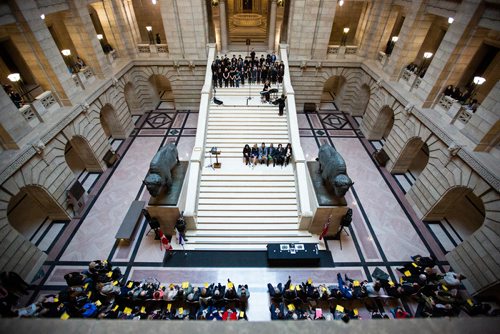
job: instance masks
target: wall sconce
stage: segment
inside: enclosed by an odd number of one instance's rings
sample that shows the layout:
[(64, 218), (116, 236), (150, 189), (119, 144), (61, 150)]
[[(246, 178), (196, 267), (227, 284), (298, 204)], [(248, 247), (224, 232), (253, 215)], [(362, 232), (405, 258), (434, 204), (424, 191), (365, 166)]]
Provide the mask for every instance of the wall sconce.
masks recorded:
[(340, 7), (342, 7), (344, 3), (344, 1), (343, 0), (339, 0), (338, 3)]
[(67, 57), (71, 55), (71, 51), (68, 49), (63, 49), (65, 50), (61, 50), (61, 53), (65, 56)]
[(42, 20), (45, 20), (45, 15), (43, 14), (41, 14), (40, 17)]
[(449, 17), (448, 19), (448, 23), (451, 24), (454, 22), (454, 18), (453, 17)]
[(398, 41), (398, 36), (393, 36), (391, 39), (392, 42), (394, 43)]
[(97, 39), (101, 41), (102, 39), (103, 41), (103, 35), (101, 34), (97, 34)]
[(157, 0), (152, 0), (152, 4), (155, 5), (157, 4)]

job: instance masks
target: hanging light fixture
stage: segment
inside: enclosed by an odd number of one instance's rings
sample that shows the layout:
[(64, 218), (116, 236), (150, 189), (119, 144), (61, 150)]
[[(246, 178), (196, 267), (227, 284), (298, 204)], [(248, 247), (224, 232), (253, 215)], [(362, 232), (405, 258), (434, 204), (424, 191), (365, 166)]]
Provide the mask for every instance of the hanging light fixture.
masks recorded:
[(391, 41), (395, 43), (396, 42), (398, 41), (398, 36), (393, 36), (391, 39)]
[(473, 80), (474, 84), (477, 85), (481, 85), (487, 80), (483, 77), (477, 76), (475, 76)]
[(45, 20), (45, 14), (41, 14), (40, 17), (42, 20)]
[(338, 2), (339, 6), (343, 6), (344, 2), (343, 0), (339, 0)]
[(14, 73), (10, 74), (6, 77), (12, 82), (14, 82), (14, 83), (19, 81), (20, 79), (20, 74), (18, 73)]
[(71, 51), (68, 49), (65, 49), (61, 50), (61, 53), (65, 56), (69, 56), (71, 55)]
[(448, 23), (451, 24), (454, 22), (454, 18), (453, 17), (449, 17), (448, 19)]
[(98, 40), (102, 40), (103, 39), (103, 35), (101, 34), (97, 34), (97, 38)]
[(157, 4), (157, 0), (152, 0), (152, 4), (155, 5)]

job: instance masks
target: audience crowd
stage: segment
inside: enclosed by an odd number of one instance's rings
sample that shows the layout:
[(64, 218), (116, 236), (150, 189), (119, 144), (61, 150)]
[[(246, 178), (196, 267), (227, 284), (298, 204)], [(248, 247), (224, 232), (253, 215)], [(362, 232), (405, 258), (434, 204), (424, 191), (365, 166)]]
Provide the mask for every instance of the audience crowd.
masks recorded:
[(270, 163), (272, 163), (274, 168), (277, 165), (284, 166), (286, 167), (289, 163), (292, 156), (292, 148), (289, 142), (284, 149), (281, 143), (276, 147), (271, 143), (268, 148), (265, 143), (262, 143), (260, 147), (255, 143), (251, 149), (247, 143), (243, 149), (243, 160), (247, 166), (248, 165), (253, 168), (259, 163), (263, 165), (269, 166)]
[(0, 301), (2, 317), (45, 317), (66, 319), (71, 318), (124, 319), (205, 320), (247, 320), (246, 312), (250, 292), (247, 285), (237, 285), (229, 280), (224, 284), (206, 283), (202, 286), (194, 286), (187, 281), (179, 285), (175, 284), (163, 285), (155, 279), (145, 279), (141, 281), (124, 281), (119, 268), (113, 268), (108, 261), (94, 261), (89, 264), (89, 268), (83, 272), (75, 272), (64, 275), (68, 286), (56, 294), (43, 295), (37, 302), (23, 308), (15, 308), (19, 296), (25, 292), (28, 287), (19, 276), (6, 279), (2, 278)]
[(237, 59), (235, 54), (230, 58), (225, 55), (220, 59), (218, 55), (211, 66), (214, 87), (239, 87), (245, 85), (245, 83), (256, 84), (264, 83), (271, 84), (281, 84), (284, 76), (284, 66), (283, 62), (278, 62), (275, 53), (268, 54), (265, 58), (263, 54), (259, 59), (252, 48), (252, 52), (244, 60), (240, 54)]
[[(360, 319), (359, 311), (355, 308), (351, 309), (343, 305), (345, 301), (360, 300), (371, 314), (371, 319), (386, 319), (390, 317), (384, 312), (381, 301), (385, 302), (389, 299), (397, 299), (405, 297), (415, 298), (419, 305), (416, 316), (423, 317), (457, 316), (462, 310), (471, 315), (486, 315), (497, 316), (499, 309), (490, 313), (491, 307), (487, 304), (478, 303), (471, 299), (464, 300), (459, 293), (461, 281), (466, 278), (453, 272), (442, 274), (437, 271), (435, 261), (431, 258), (418, 256), (412, 257), (413, 261), (398, 269), (402, 275), (399, 282), (392, 281), (389, 276), (381, 270), (377, 268), (372, 275), (375, 281), (357, 280), (337, 273), (337, 285), (320, 284), (315, 286), (310, 278), (306, 283), (292, 284), (291, 276), (285, 284), (281, 283), (275, 286), (268, 284), (268, 291), (271, 298), (270, 312), (272, 320), (342, 320), (346, 322), (352, 319)], [(399, 305), (389, 310), (394, 319), (413, 317)], [(324, 314), (322, 304), (327, 304), (331, 314)]]
[(463, 92), (457, 87), (452, 85), (448, 85), (442, 94), (449, 97), (455, 100), (461, 104), (465, 106), (466, 109), (473, 113), (476, 111), (479, 105), (478, 100), (472, 97), (472, 90), (466, 88)]

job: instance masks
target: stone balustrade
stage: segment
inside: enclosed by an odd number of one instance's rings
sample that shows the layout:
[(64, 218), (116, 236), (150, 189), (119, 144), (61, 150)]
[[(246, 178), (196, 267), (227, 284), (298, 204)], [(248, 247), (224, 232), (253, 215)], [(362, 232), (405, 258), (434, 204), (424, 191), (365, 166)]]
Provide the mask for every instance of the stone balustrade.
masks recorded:
[(40, 117), (35, 109), (31, 104), (26, 104), (19, 108), (19, 110), (21, 114), (31, 127), (33, 127), (40, 123)]
[(456, 100), (452, 98), (449, 96), (443, 94), (439, 100), (438, 103), (445, 111), (448, 111)]
[(184, 215), (189, 229), (195, 229), (197, 225), (197, 215), (198, 191), (201, 178), (201, 171), (204, 164), (204, 151), (206, 139), (206, 130), (208, 122), (208, 115), (212, 93), (212, 75), (210, 70), (210, 66), (215, 58), (216, 48), (215, 44), (210, 45), (207, 60), (207, 71), (206, 69), (204, 84), (202, 88), (199, 108), (197, 129), (194, 146), (192, 152), (187, 175), (187, 186), (185, 206), (184, 211)]
[(36, 113), (41, 116), (42, 115), (49, 111), (57, 110), (60, 106), (54, 95), (51, 91), (46, 91), (39, 95), (38, 95), (32, 103), (32, 107), (34, 108)]
[(146, 57), (155, 56), (164, 56), (168, 54), (169, 52), (168, 45), (166, 44), (138, 44), (138, 48), (139, 56), (148, 56)]
[(327, 56), (330, 58), (343, 58), (347, 55), (348, 56), (352, 56), (357, 54), (358, 50), (358, 46), (354, 45), (345, 46), (335, 45), (329, 45), (327, 49)]

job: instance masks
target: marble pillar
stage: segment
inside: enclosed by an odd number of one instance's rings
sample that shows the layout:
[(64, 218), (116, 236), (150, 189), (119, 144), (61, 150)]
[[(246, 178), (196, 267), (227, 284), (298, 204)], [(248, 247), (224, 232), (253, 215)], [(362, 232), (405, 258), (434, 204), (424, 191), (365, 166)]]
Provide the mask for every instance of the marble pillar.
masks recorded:
[(459, 7), (455, 16), (453, 23), (449, 25), (448, 29), (423, 78), (416, 92), (417, 96), (424, 100), (423, 106), (427, 108), (432, 106), (439, 96), (444, 88), (447, 84), (447, 80), (450, 74), (456, 68), (454, 66), (462, 55), (464, 50), (467, 46), (467, 41), (470, 39), (475, 27), (481, 18), (483, 12), (480, 0), (473, 0), (469, 1), (464, 1)]
[(77, 0), (73, 0), (69, 2), (70, 8), (70, 13), (64, 21), (65, 24), (71, 39), (78, 53), (75, 57), (80, 56), (85, 62), (87, 66), (90, 66), (93, 72), (98, 78), (103, 79), (110, 73), (110, 68), (108, 62), (97, 37), (97, 34), (90, 17), (87, 5)]
[(277, 0), (271, 0), (271, 3), (269, 24), (268, 31), (269, 29), (268, 46), (268, 53), (271, 53), (275, 51), (276, 27), (277, 4)]
[(220, 29), (221, 49), (222, 53), (226, 53), (228, 49), (228, 38), (227, 23), (226, 2), (225, 0), (221, 0), (219, 4)]

